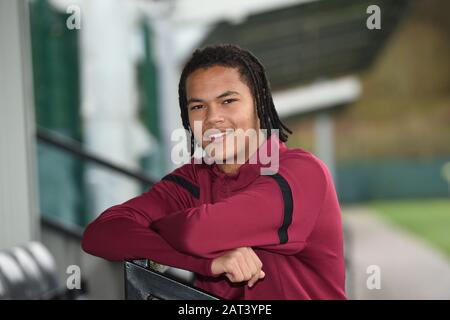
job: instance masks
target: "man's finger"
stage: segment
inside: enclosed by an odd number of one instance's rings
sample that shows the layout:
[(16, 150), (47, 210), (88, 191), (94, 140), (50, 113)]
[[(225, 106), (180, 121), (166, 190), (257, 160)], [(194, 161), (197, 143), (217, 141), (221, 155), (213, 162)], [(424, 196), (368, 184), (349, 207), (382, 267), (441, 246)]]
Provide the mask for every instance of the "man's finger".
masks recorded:
[(243, 274), (244, 276), (244, 281), (247, 280), (248, 280), (252, 277), (253, 273), (252, 274), (252, 269), (249, 265), (247, 259), (248, 261), (248, 257), (244, 254), (245, 255), (239, 256), (238, 260)]
[(238, 262), (237, 261), (232, 264), (231, 269), (228, 273), (231, 274), (231, 279), (229, 279), (233, 282), (239, 282), (243, 281), (244, 277), (244, 275), (242, 271)]
[(260, 277), (260, 272), (257, 272), (248, 282), (248, 286), (251, 287), (257, 282)]
[(252, 257), (254, 262), (259, 269), (263, 268), (262, 267), (262, 263), (261, 261), (254, 250), (252, 249), (250, 249), (251, 255)]
[(258, 259), (252, 249), (250, 248), (246, 257), (247, 259), (247, 263), (249, 266), (251, 270), (252, 276), (254, 276), (259, 273), (260, 269), (257, 259)]

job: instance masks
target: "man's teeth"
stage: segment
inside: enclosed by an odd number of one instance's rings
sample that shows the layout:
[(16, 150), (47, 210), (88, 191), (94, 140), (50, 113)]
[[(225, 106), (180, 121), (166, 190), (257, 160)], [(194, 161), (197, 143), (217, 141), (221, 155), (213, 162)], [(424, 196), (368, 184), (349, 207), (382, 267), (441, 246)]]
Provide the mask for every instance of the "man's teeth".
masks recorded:
[(211, 140), (216, 139), (225, 135), (226, 133), (227, 132), (222, 132), (224, 133), (214, 134), (210, 135), (209, 139)]

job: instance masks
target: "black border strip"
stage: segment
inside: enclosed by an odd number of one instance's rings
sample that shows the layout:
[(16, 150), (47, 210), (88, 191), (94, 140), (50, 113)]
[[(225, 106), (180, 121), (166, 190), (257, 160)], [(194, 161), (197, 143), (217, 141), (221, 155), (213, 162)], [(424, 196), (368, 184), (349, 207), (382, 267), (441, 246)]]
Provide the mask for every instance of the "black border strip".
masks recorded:
[(283, 222), (281, 226), (278, 230), (278, 235), (280, 240), (280, 244), (288, 243), (288, 234), (287, 232), (288, 228), (292, 222), (293, 208), (293, 202), (292, 191), (287, 181), (279, 173), (272, 175), (268, 175), (276, 180), (281, 190), (283, 198), (284, 204), (283, 218)]
[(176, 183), (184, 188), (189, 191), (192, 195), (194, 197), (197, 199), (201, 198), (200, 197), (200, 191), (199, 187), (193, 184), (184, 178), (177, 175), (170, 174), (165, 176), (160, 180), (172, 181)]

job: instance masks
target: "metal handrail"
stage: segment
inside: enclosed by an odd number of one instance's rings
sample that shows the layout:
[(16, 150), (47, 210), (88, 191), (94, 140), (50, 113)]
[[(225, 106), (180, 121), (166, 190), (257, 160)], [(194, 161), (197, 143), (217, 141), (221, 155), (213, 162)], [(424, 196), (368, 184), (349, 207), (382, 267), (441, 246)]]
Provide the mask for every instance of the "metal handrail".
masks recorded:
[(74, 155), (81, 159), (91, 162), (134, 179), (151, 186), (158, 180), (156, 178), (150, 177), (145, 173), (141, 171), (127, 169), (103, 158), (91, 152), (84, 150), (81, 144), (65, 137), (61, 137), (50, 131), (42, 128), (38, 128), (36, 134), (38, 141), (45, 143)]
[(124, 265), (125, 283), (125, 299), (128, 300), (219, 300), (220, 298), (208, 292), (198, 288), (192, 285), (181, 282), (177, 279), (170, 276), (148, 268), (139, 261), (125, 261)]
[[(115, 164), (91, 152), (84, 150), (82, 145), (78, 142), (62, 136), (43, 128), (37, 128), (36, 137), (38, 141), (69, 153), (83, 160), (91, 162), (108, 169), (134, 179), (151, 187), (157, 180), (148, 176), (147, 174), (140, 171), (130, 170)], [(68, 226), (60, 222), (45, 215), (41, 214), (41, 224), (54, 230), (61, 232), (78, 240), (81, 240), (83, 232), (81, 227), (75, 226)]]
[(57, 231), (78, 241), (81, 241), (83, 234), (83, 230), (84, 229), (79, 226), (75, 225), (67, 225), (61, 222), (54, 218), (52, 218), (43, 214), (41, 214), (40, 221), (41, 225), (52, 230), (53, 230)]

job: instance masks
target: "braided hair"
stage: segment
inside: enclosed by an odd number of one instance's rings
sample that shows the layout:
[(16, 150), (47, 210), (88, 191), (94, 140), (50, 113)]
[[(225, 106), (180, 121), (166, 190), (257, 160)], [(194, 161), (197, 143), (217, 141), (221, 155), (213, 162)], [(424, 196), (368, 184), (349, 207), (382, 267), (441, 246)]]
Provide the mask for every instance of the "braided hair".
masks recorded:
[(267, 136), (271, 136), (271, 129), (279, 129), (279, 139), (285, 143), (288, 139), (288, 133), (292, 135), (292, 131), (284, 124), (280, 120), (274, 105), (270, 88), (269, 83), (266, 76), (264, 67), (254, 55), (248, 51), (243, 49), (236, 45), (230, 44), (221, 44), (206, 47), (195, 51), (185, 65), (180, 78), (178, 91), (179, 95), (179, 102), (183, 127), (187, 130), (191, 132), (191, 157), (194, 152), (194, 136), (189, 124), (187, 103), (186, 86), (186, 81), (188, 76), (195, 71), (202, 68), (208, 68), (214, 66), (221, 66), (233, 68), (237, 68), (239, 72), (241, 80), (248, 85), (254, 98), (258, 116), (260, 120), (261, 128), (267, 130)]

